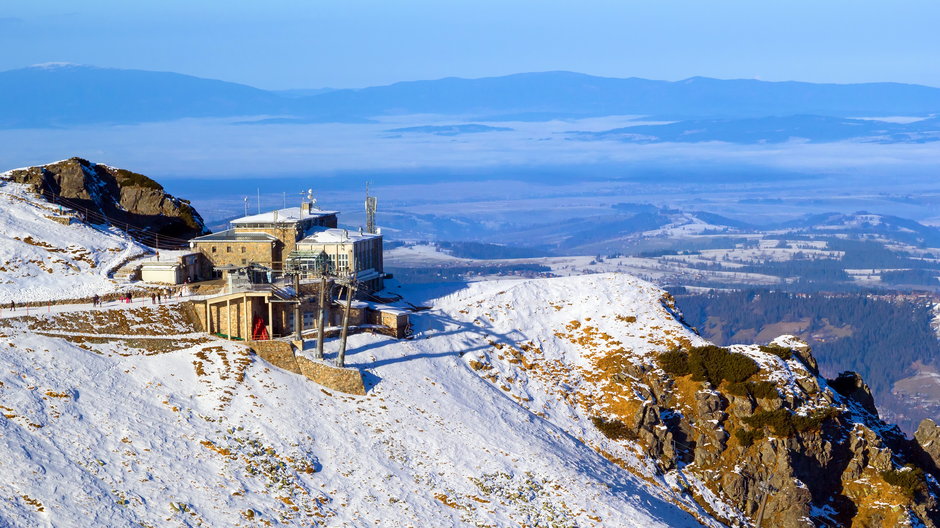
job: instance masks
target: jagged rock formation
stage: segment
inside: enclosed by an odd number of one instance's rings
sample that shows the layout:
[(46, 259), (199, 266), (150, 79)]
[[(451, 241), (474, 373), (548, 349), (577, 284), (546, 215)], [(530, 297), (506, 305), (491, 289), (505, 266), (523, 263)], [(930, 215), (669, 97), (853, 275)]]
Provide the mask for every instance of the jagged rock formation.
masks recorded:
[(11, 171), (6, 175), (15, 182), (30, 185), (33, 189), (47, 197), (60, 197), (77, 206), (101, 214), (113, 224), (123, 227), (128, 225), (164, 235), (184, 239), (209, 233), (201, 217), (188, 201), (169, 195), (160, 184), (146, 176), (126, 170), (93, 163), (76, 157), (46, 165)]
[(921, 466), (936, 478), (940, 478), (940, 427), (932, 419), (923, 419), (914, 435), (915, 443), (913, 450)]
[[(731, 526), (809, 527), (814, 526), (940, 526), (940, 485), (917, 454), (917, 445), (879, 418), (868, 388), (856, 373), (844, 373), (831, 382), (820, 376), (809, 346), (792, 336), (784, 336), (767, 345), (736, 345), (726, 349), (710, 344), (681, 324), (681, 319), (668, 296), (644, 284), (649, 301), (619, 285), (609, 286), (611, 280), (596, 279), (586, 294), (574, 289), (550, 293), (548, 309), (526, 307), (525, 320), (500, 307), (519, 306), (524, 297), (516, 287), (495, 301), (466, 302), (467, 316), (492, 322), (494, 335), (510, 333), (512, 325), (532, 326), (534, 320), (555, 329), (555, 340), (534, 343), (494, 343), (492, 351), (474, 354), (468, 365), (538, 414), (552, 412), (544, 401), (560, 398), (570, 406), (567, 412), (548, 416), (619, 465), (672, 489), (678, 502), (690, 499), (712, 518)], [(922, 444), (936, 452), (940, 449), (931, 442), (940, 432), (926, 426)], [(630, 460), (638, 452), (653, 464), (652, 472)], [(655, 294), (659, 296), (659, 313), (636, 307), (650, 304)], [(584, 429), (583, 420), (593, 424), (594, 432)], [(596, 441), (592, 433), (599, 432), (606, 438)]]
[[(726, 500), (753, 522), (762, 517), (764, 526), (797, 527), (834, 523), (840, 526), (899, 526), (919, 522), (935, 527), (940, 519), (937, 481), (926, 477), (908, 454), (908, 444), (898, 429), (879, 420), (869, 389), (855, 373), (844, 373), (830, 383), (814, 374), (813, 361), (805, 344), (788, 337), (766, 347), (745, 347), (704, 358), (699, 366), (675, 365), (660, 357), (660, 368), (626, 368), (628, 382), (652, 388), (635, 414), (622, 417), (630, 432), (666, 469), (696, 473), (712, 493)], [(737, 357), (755, 366), (750, 373), (733, 370), (739, 367), (720, 364)], [(690, 363), (708, 346), (672, 353)], [(726, 377), (719, 372), (726, 367), (733, 371)], [(728, 522), (748, 522), (731, 518)]]

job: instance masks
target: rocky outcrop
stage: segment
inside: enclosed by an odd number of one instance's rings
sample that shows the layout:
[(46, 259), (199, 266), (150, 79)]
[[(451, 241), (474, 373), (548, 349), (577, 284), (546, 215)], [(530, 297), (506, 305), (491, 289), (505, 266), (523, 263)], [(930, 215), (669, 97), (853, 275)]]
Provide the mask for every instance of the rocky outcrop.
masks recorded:
[(56, 163), (11, 171), (7, 176), (15, 182), (28, 185), (48, 199), (64, 199), (66, 204), (80, 213), (87, 211), (97, 219), (99, 214), (110, 223), (123, 228), (129, 227), (178, 239), (188, 239), (208, 232), (203, 220), (189, 202), (166, 193), (160, 184), (144, 175), (100, 164), (95, 164), (80, 158), (72, 158)]
[(914, 450), (918, 457), (921, 464), (936, 478), (940, 479), (940, 427), (932, 419), (924, 419), (920, 424), (914, 436), (916, 445)]
[[(670, 352), (669, 362), (660, 361), (660, 367), (628, 365), (615, 381), (633, 388), (643, 401), (633, 415), (618, 418), (630, 429), (623, 437), (635, 439), (650, 456), (657, 458), (660, 470), (680, 481), (698, 480), (701, 487), (689, 489), (704, 508), (711, 511), (716, 496), (735, 510), (712, 513), (729, 525), (756, 525), (786, 527), (834, 526), (890, 526), (911, 525), (940, 526), (937, 481), (923, 474), (932, 473), (940, 459), (940, 428), (930, 420), (922, 424), (916, 439), (925, 457), (919, 457), (897, 428), (880, 421), (869, 389), (856, 373), (844, 373), (830, 383), (820, 377), (809, 347), (788, 337), (768, 347), (749, 347), (743, 352), (727, 354), (700, 354), (713, 364), (702, 365), (694, 350)], [(786, 364), (784, 371), (768, 369), (768, 365), (779, 365)], [(749, 359), (729, 362), (739, 353)], [(741, 366), (749, 361), (754, 363), (750, 370)]]
[(862, 406), (862, 408), (877, 417), (878, 413), (872, 393), (870, 389), (857, 372), (846, 371), (841, 373), (834, 379), (828, 381), (830, 387), (837, 392)]

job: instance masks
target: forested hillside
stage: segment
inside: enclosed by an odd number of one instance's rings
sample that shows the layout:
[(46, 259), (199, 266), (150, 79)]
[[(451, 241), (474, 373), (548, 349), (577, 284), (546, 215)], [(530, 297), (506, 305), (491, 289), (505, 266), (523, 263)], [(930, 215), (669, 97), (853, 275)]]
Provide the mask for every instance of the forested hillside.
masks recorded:
[(687, 322), (696, 328), (707, 338), (721, 344), (767, 341), (779, 333), (795, 333), (810, 343), (824, 373), (831, 378), (843, 370), (855, 370), (868, 382), (880, 406), (887, 406), (890, 413), (890, 392), (895, 382), (913, 374), (912, 365), (916, 362), (935, 365), (940, 359), (940, 343), (931, 328), (931, 310), (926, 304), (858, 294), (797, 294), (752, 290), (691, 295), (679, 290), (675, 296)]

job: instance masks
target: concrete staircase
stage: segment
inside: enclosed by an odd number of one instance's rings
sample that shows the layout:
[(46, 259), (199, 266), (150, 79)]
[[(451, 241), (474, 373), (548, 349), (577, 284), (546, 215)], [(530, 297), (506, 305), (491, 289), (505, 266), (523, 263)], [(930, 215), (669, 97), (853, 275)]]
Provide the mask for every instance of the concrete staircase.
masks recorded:
[(115, 280), (121, 282), (129, 282), (139, 280), (142, 261), (147, 256), (138, 256), (121, 265), (111, 273), (111, 277)]

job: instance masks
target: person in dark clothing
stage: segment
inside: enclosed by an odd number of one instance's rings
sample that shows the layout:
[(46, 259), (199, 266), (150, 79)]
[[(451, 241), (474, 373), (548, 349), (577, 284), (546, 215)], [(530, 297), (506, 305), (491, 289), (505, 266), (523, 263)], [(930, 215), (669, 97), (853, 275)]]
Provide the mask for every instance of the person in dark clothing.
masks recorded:
[(15, 301), (12, 301), (11, 299), (10, 306), (11, 311), (15, 311), (16, 307)]
[(95, 294), (93, 297), (93, 306), (96, 307), (100, 305), (100, 299), (99, 295)]
[(151, 296), (152, 304), (156, 304), (157, 300), (157, 295), (153, 293), (151, 293)]
[(162, 304), (162, 297), (160, 292), (159, 291), (156, 295), (157, 302), (158, 304)]

